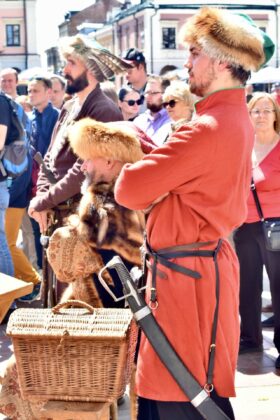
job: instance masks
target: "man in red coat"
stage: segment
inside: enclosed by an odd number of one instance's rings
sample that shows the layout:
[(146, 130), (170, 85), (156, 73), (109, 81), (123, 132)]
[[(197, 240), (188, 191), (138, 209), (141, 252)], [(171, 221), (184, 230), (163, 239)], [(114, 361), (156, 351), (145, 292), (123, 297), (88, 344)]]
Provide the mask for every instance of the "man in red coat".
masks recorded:
[[(183, 40), (189, 44), (189, 55), (185, 65), (188, 70), (190, 91), (203, 98), (196, 103), (196, 116), (193, 121), (179, 128), (170, 138), (164, 146), (159, 147), (137, 163), (125, 165), (117, 181), (115, 192), (117, 202), (131, 209), (139, 210), (148, 208), (146, 253), (150, 264), (158, 271), (148, 269), (146, 298), (149, 303), (155, 317), (180, 357), (195, 378), (207, 391), (229, 418), (235, 418), (228, 398), (235, 396), (234, 380), (239, 344), (239, 318), (238, 314), (239, 276), (237, 257), (226, 238), (246, 218), (246, 201), (249, 190), (251, 167), (251, 155), (254, 133), (250, 122), (246, 105), (244, 86), (251, 70), (255, 71), (270, 58), (274, 50), (274, 46), (270, 39), (257, 28), (247, 16), (234, 15), (224, 10), (212, 8), (202, 8), (190, 19), (182, 30)], [(137, 365), (136, 390), (139, 397), (139, 420), (197, 419), (202, 418), (161, 362), (146, 337), (142, 334)], [(171, 250), (175, 252), (182, 251), (183, 256), (170, 260), (167, 253)], [(161, 258), (173, 263), (172, 269), (158, 262), (156, 258), (160, 253)], [(213, 258), (202, 257), (202, 251), (213, 250)], [(215, 263), (218, 267), (219, 276), (215, 269)]]

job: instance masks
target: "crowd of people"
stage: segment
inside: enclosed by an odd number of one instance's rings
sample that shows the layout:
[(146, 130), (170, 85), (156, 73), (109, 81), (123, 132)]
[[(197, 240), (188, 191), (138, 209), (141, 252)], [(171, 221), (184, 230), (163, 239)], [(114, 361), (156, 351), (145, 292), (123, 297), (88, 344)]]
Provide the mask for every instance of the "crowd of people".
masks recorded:
[[(39, 297), (42, 280), (43, 253), (40, 236), (69, 224), (69, 215), (78, 214), (78, 229), (75, 234), (85, 234), (96, 259), (105, 265), (116, 253), (123, 257), (128, 268), (141, 263), (139, 245), (144, 241), (147, 282), (146, 299), (171, 344), (196, 379), (215, 403), (230, 419), (235, 417), (228, 399), (234, 395), (234, 376), (238, 354), (263, 351), (261, 317), (264, 266), (269, 277), (274, 317), (274, 344), (280, 354), (280, 284), (279, 279), (280, 249), (271, 251), (267, 248), (262, 227), (263, 220), (278, 221), (280, 214), (280, 126), (279, 87), (276, 83), (272, 93), (248, 91), (246, 100), (245, 87), (252, 71), (256, 71), (270, 59), (274, 50), (273, 42), (244, 15), (237, 17), (224, 10), (202, 7), (182, 28), (182, 40), (189, 45), (188, 57), (185, 64), (188, 83), (179, 79), (173, 72), (159, 75), (148, 74), (145, 57), (141, 51), (131, 48), (119, 58), (108, 53), (102, 62), (104, 51), (81, 35), (66, 38), (60, 47), (65, 63), (63, 75), (37, 76), (28, 81), (28, 95), (17, 96), (18, 73), (10, 67), (0, 72), (1, 92), (13, 99), (16, 112), (25, 130), (29, 154), (28, 169), (15, 180), (0, 179), (0, 272), (34, 283), (33, 292), (20, 299), (30, 302)], [(138, 353), (136, 383), (139, 420), (200, 419), (200, 414), (168, 372), (146, 337), (142, 334)], [(104, 306), (114, 305), (101, 287), (93, 270), (92, 276), (84, 275), (91, 293), (81, 293), (82, 286), (71, 288), (71, 296)], [(9, 110), (4, 99), (0, 94), (0, 151), (11, 134)], [(56, 271), (55, 301), (59, 301), (65, 292), (65, 283), (59, 279), (61, 268)], [(116, 277), (110, 277), (107, 282), (114, 291), (121, 294), (121, 285)], [(125, 74), (126, 82), (118, 87), (109, 79), (118, 74)], [(259, 215), (253, 192), (255, 187), (263, 212), (263, 219)], [(34, 158), (39, 152), (44, 162), (42, 168)], [(280, 370), (280, 355), (275, 360), (275, 367)], [(22, 244), (18, 246), (20, 229), (22, 233)], [(234, 250), (228, 239), (233, 234)]]

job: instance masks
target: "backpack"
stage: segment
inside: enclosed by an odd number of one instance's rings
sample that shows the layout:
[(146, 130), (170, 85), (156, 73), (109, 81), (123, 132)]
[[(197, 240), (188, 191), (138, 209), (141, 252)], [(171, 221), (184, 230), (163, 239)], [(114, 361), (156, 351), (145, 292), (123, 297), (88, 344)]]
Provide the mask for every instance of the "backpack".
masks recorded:
[(27, 169), (28, 165), (28, 146), (26, 141), (25, 132), (23, 127), (18, 117), (17, 112), (13, 103), (12, 99), (5, 95), (1, 94), (2, 97), (5, 97), (9, 105), (9, 108), (11, 112), (11, 126), (16, 134), (13, 139), (6, 138), (5, 146), (0, 153), (0, 178), (4, 179), (8, 177), (15, 178), (21, 175)]

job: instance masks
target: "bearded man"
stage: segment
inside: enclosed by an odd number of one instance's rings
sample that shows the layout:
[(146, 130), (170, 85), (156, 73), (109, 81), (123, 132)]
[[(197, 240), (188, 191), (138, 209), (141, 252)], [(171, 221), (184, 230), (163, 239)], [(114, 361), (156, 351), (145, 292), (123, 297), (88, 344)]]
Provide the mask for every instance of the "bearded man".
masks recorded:
[(39, 173), (36, 196), (31, 200), (29, 208), (29, 216), (33, 218), (39, 223), (41, 233), (45, 233), (50, 223), (49, 213), (55, 210), (55, 217), (58, 222), (55, 226), (60, 226), (63, 222), (63, 217), (75, 211), (75, 206), (80, 198), (80, 189), (84, 176), (81, 167), (82, 161), (72, 152), (68, 138), (68, 129), (74, 122), (86, 117), (105, 122), (122, 120), (122, 114), (116, 105), (101, 91), (99, 83), (117, 73), (125, 71), (130, 65), (103, 49), (93, 41), (80, 35), (72, 37), (67, 37), (61, 41), (61, 53), (65, 60), (64, 75), (67, 80), (67, 93), (74, 95), (73, 99), (66, 102), (60, 114), (59, 119), (54, 129), (49, 149), (44, 158), (45, 165), (54, 178), (52, 182), (43, 170)]
[[(203, 98), (196, 103), (196, 119), (180, 127), (164, 146), (159, 147), (135, 164), (128, 164), (124, 166), (117, 180), (115, 190), (116, 201), (128, 208), (136, 210), (150, 208), (147, 223), (146, 255), (152, 270), (148, 270), (146, 296), (155, 317), (182, 361), (203, 389), (203, 396), (191, 400), (181, 389), (162, 363), (146, 337), (142, 334), (137, 364), (136, 391), (139, 397), (139, 420), (202, 419), (198, 406), (210, 396), (231, 420), (235, 418), (229, 399), (235, 395), (234, 380), (239, 344), (239, 283), (238, 260), (227, 238), (234, 228), (242, 224), (246, 216), (246, 204), (251, 178), (251, 155), (254, 139), (254, 134), (247, 110), (244, 86), (252, 70), (257, 70), (272, 57), (274, 45), (267, 35), (259, 30), (249, 16), (232, 14), (225, 10), (214, 8), (201, 8), (186, 24), (182, 30), (183, 40), (189, 44), (189, 52), (185, 66), (189, 73), (189, 83), (191, 92)], [(162, 269), (166, 276), (163, 280), (157, 273)]]
[[(141, 159), (145, 154), (153, 150), (154, 146), (149, 138), (128, 122), (103, 123), (86, 118), (75, 123), (69, 131), (70, 144), (77, 155), (84, 160), (81, 169), (86, 176), (82, 186), (82, 195), (77, 214), (70, 217), (70, 224), (55, 230), (51, 238), (47, 252), (49, 261), (59, 280), (70, 284), (62, 297), (63, 301), (71, 298), (85, 301), (95, 307), (103, 306), (108, 307), (123, 306), (124, 301), (116, 303), (100, 284), (97, 275), (101, 268), (115, 255), (121, 256), (129, 269), (141, 265), (140, 247), (143, 241), (144, 220), (142, 212), (137, 212), (126, 209), (115, 202), (114, 195), (114, 187), (116, 179), (121, 169), (126, 162), (135, 162)], [(113, 273), (107, 273), (108, 284), (118, 296), (122, 295), (122, 287), (117, 275)]]
[(144, 95), (145, 95), (147, 110), (143, 113), (136, 117), (134, 121), (135, 125), (145, 132), (153, 141), (155, 144), (160, 145), (166, 140), (170, 131), (171, 125), (171, 121), (168, 114), (166, 110), (163, 106), (163, 99), (162, 99), (165, 88), (163, 80), (160, 76), (153, 75), (148, 77)]
[[(72, 207), (70, 202), (78, 201), (80, 189), (84, 176), (81, 170), (81, 163), (71, 150), (68, 139), (67, 130), (72, 123), (88, 116), (96, 120), (105, 122), (122, 120), (122, 116), (117, 106), (104, 95), (100, 88), (99, 82), (104, 81), (108, 76), (98, 67), (99, 59), (96, 55), (96, 48), (91, 46), (88, 39), (79, 35), (61, 40), (61, 52), (66, 61), (64, 69), (64, 75), (67, 81), (67, 93), (75, 95), (72, 100), (67, 101), (62, 110), (57, 124), (54, 129), (50, 147), (44, 159), (45, 164), (53, 174), (56, 180), (56, 184), (51, 184), (42, 170), (38, 180), (36, 197), (31, 201), (28, 214), (40, 223), (41, 232), (45, 232), (47, 228), (47, 215), (49, 210), (61, 205)], [(124, 70), (128, 64), (114, 57), (119, 63), (119, 69)], [(114, 74), (113, 70), (110, 75)]]

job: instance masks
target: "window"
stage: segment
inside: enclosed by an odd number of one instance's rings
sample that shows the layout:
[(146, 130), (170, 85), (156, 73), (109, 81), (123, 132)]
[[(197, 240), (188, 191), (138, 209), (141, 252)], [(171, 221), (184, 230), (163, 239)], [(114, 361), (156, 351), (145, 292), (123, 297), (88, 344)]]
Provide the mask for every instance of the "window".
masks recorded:
[(20, 25), (16, 24), (7, 24), (6, 27), (6, 45), (9, 46), (20, 46)]
[(162, 48), (165, 49), (176, 49), (176, 28), (172, 27), (165, 27), (163, 28), (162, 29)]

